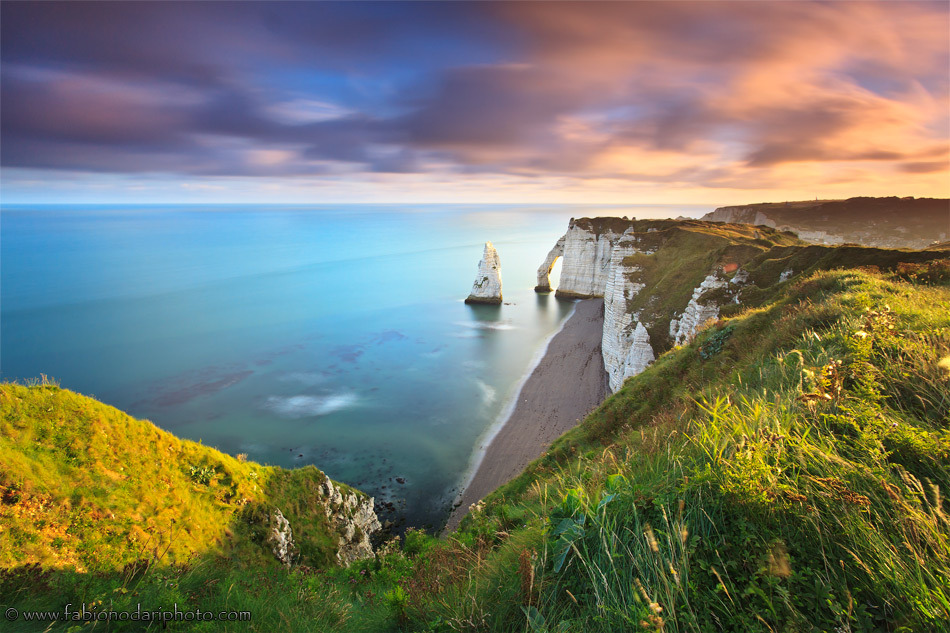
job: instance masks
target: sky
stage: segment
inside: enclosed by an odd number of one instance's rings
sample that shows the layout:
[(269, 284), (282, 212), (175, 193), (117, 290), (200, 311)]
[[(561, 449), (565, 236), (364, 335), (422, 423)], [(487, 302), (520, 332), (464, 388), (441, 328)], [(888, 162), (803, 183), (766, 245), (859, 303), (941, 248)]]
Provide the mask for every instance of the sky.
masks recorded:
[(682, 203), (718, 205), (863, 195), (950, 197), (950, 2), (488, 2), (482, 3), (20, 2), (0, 2), (0, 203), (76, 202), (447, 202)]

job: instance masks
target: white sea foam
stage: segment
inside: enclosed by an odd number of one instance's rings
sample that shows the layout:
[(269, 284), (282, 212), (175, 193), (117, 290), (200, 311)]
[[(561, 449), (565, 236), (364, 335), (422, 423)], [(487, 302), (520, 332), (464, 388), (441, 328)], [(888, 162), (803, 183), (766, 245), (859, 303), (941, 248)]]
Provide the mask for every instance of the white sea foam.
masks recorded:
[(492, 322), (477, 321), (473, 322), (457, 322), (456, 325), (472, 329), (489, 330), (513, 330), (518, 329), (517, 327), (508, 322)]
[(491, 404), (496, 400), (497, 396), (496, 390), (482, 380), (475, 380), (481, 392), (483, 404), (487, 406)]
[(301, 395), (287, 397), (279, 396), (268, 397), (265, 407), (285, 417), (297, 419), (307, 417), (316, 417), (326, 415), (355, 405), (358, 399), (356, 395), (347, 392), (319, 396)]

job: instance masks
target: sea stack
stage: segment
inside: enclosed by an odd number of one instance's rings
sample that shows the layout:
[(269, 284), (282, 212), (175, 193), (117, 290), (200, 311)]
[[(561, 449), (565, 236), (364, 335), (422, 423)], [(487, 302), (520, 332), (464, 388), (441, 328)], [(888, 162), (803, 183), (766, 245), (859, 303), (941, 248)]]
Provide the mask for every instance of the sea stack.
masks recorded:
[(490, 241), (485, 243), (483, 255), (478, 267), (478, 271), (473, 285), (471, 293), (464, 302), (468, 304), (500, 304), (502, 300), (502, 287), (500, 259), (496, 250)]

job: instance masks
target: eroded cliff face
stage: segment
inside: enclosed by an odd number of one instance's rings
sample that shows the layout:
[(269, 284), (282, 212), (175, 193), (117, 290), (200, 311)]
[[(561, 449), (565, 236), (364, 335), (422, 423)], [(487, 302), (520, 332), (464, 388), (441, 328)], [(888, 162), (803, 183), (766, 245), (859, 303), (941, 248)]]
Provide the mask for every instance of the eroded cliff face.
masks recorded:
[(669, 333), (676, 345), (682, 345), (692, 339), (699, 327), (709, 320), (718, 318), (720, 313), (720, 304), (716, 301), (704, 301), (704, 296), (712, 290), (723, 288), (729, 283), (717, 273), (709, 274), (694, 290), (689, 302), (684, 310), (677, 318), (673, 318), (670, 322)]
[(639, 315), (629, 312), (626, 305), (644, 288), (645, 284), (634, 281), (630, 278), (641, 269), (636, 266), (624, 266), (624, 258), (639, 252), (633, 241), (628, 240), (618, 244), (613, 250), (609, 265), (608, 278), (604, 295), (605, 315), (602, 342), (602, 351), (605, 369), (608, 374), (610, 391), (615, 392), (620, 388), (625, 378), (643, 371), (655, 358), (654, 350), (650, 344), (649, 335), (638, 319)]
[(585, 298), (603, 296), (606, 287), (610, 260), (613, 247), (619, 236), (609, 230), (599, 234), (573, 224), (564, 237), (564, 251), (559, 285), (557, 291), (557, 296)]
[(502, 287), (500, 258), (493, 244), (489, 241), (485, 245), (482, 258), (479, 263), (477, 272), (470, 295), (466, 298), (465, 303), (501, 304), (502, 300)]
[(567, 233), (559, 239), (538, 270), (538, 278), (537, 291), (551, 291), (549, 276), (557, 257), (563, 257), (557, 296), (564, 298), (588, 298), (604, 296), (609, 274), (610, 260), (614, 247), (631, 221), (624, 218), (582, 218), (577, 220), (571, 219)]
[(568, 298), (604, 297), (605, 316), (602, 337), (602, 353), (611, 391), (618, 391), (626, 379), (643, 371), (663, 352), (674, 346), (688, 343), (706, 322), (719, 317), (724, 304), (739, 302), (743, 288), (753, 283), (743, 263), (775, 245), (801, 243), (795, 238), (767, 228), (720, 230), (704, 221), (640, 221), (615, 218), (582, 218), (571, 221), (568, 231), (556, 244), (538, 270), (538, 290), (550, 289), (548, 274), (557, 257), (564, 257), (558, 296)]

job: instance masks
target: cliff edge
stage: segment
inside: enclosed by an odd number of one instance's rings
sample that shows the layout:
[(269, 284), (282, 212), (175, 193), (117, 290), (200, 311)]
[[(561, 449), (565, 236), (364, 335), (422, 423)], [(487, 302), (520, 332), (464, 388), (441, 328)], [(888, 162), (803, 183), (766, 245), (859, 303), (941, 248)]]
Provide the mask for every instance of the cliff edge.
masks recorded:
[[(855, 246), (832, 247), (809, 244), (793, 233), (762, 225), (717, 223), (697, 220), (632, 220), (612, 217), (571, 219), (567, 233), (559, 239), (538, 270), (538, 291), (550, 290), (548, 275), (558, 257), (563, 257), (561, 279), (556, 296), (567, 298), (604, 297), (605, 312), (601, 352), (611, 391), (616, 392), (626, 379), (638, 374), (663, 353), (676, 346), (687, 344), (706, 323), (741, 309), (758, 305), (777, 288), (802, 274), (842, 266), (875, 266), (885, 270), (894, 268), (900, 262), (912, 263), (932, 260), (938, 256), (934, 250), (912, 252)], [(745, 212), (725, 219), (757, 219)]]

